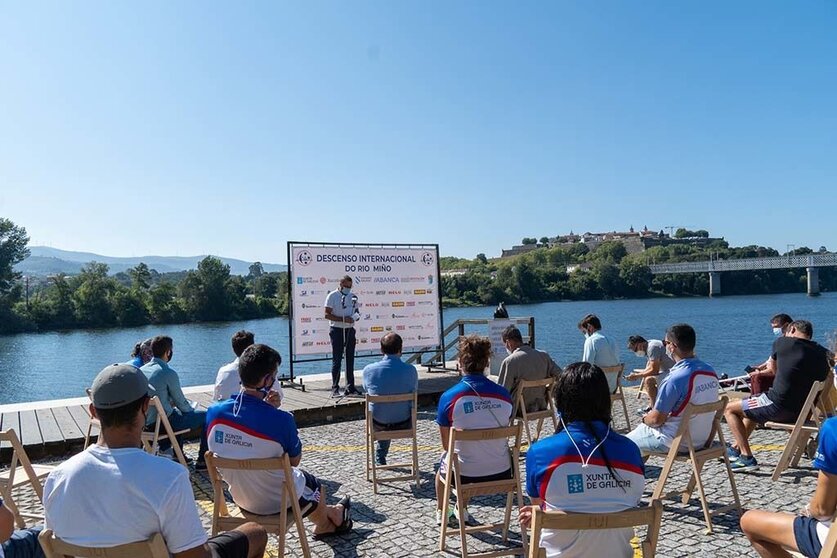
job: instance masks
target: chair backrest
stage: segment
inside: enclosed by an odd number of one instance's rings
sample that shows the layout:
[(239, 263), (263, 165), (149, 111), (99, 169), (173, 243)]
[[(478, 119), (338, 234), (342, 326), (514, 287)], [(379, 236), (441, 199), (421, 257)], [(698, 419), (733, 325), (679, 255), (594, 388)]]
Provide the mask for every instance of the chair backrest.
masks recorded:
[[(449, 436), (449, 469), (453, 469), (457, 487), (462, 487), (462, 491), (476, 494), (481, 492), (481, 486), (489, 486), (487, 494), (494, 493), (491, 489), (515, 484), (520, 482), (519, 465), (522, 427), (521, 423), (516, 423), (510, 426), (487, 429), (480, 429), (466, 430), (451, 428)], [(468, 484), (463, 486), (458, 478), (461, 476), (457, 453), (454, 450), (456, 442), (471, 442), (497, 440), (504, 440), (507, 444), (510, 437), (514, 440), (510, 452), (510, 467), (513, 473), (513, 477), (507, 480)]]
[(297, 502), (297, 497), (294, 486), (292, 469), (288, 455), (284, 454), (280, 457), (272, 458), (246, 459), (240, 460), (220, 457), (210, 451), (206, 451), (205, 457), (214, 495), (214, 517), (224, 517), (229, 515), (224, 494), (224, 481), (219, 469), (250, 471), (275, 471), (282, 470), (284, 474), (284, 495), (290, 498), (292, 502)]
[(72, 557), (87, 558), (169, 558), (170, 554), (162, 535), (158, 532), (145, 541), (104, 548), (97, 548), (74, 545), (63, 541), (55, 536), (51, 529), (43, 530), (38, 538), (47, 558), (68, 558)]
[(604, 367), (600, 367), (602, 371), (606, 374), (616, 374), (616, 389), (614, 392), (618, 391), (621, 385), (625, 363), (621, 363), (613, 366)]
[(574, 513), (566, 513), (558, 511), (545, 511), (536, 506), (533, 509), (529, 558), (539, 558), (545, 555), (545, 551), (539, 547), (540, 537), (543, 529), (583, 530), (591, 530), (614, 529), (644, 526), (648, 527), (645, 539), (641, 541), (641, 547), (644, 558), (651, 558), (655, 555), (663, 507), (659, 500), (653, 500), (648, 507), (631, 509), (618, 512), (598, 514)]
[(835, 376), (833, 370), (829, 370), (829, 373), (823, 381), (824, 385), (817, 400), (817, 410), (823, 415), (822, 419), (828, 418), (834, 416), (837, 409), (837, 386), (835, 386)]
[(714, 413), (712, 420), (712, 425), (708, 436), (702, 448), (709, 447), (715, 439), (720, 430), (721, 419), (728, 401), (728, 396), (721, 396), (718, 401), (698, 405), (698, 404), (689, 403), (683, 411), (681, 415), (681, 420), (676, 434), (672, 442), (671, 449), (680, 448), (684, 438), (689, 448), (700, 450), (701, 448), (695, 448), (690, 429), (691, 419), (699, 415)]
[(415, 430), (417, 427), (416, 423), (417, 405), (417, 391), (413, 391), (405, 394), (387, 395), (371, 395), (367, 393), (365, 396), (365, 415), (367, 423), (371, 424), (373, 420), (373, 404), (384, 404), (408, 402), (412, 403), (411, 408), (411, 429)]
[(556, 378), (551, 377), (537, 380), (520, 380), (515, 388), (513, 395), (514, 405), (511, 416), (513, 420), (518, 414), (519, 409), (525, 408), (525, 394), (527, 390), (540, 390), (546, 393), (547, 406), (547, 410), (552, 407), (551, 398), (552, 389)]
[(0, 496), (6, 500), (10, 500), (10, 494), (11, 490), (14, 485), (14, 479), (18, 465), (22, 467), (39, 499), (43, 501), (43, 491), (41, 483), (37, 479), (37, 475), (14, 429), (9, 429), (4, 431), (0, 431), (0, 442), (8, 442), (12, 448), (12, 454), (9, 466), (9, 473), (6, 482), (0, 481)]

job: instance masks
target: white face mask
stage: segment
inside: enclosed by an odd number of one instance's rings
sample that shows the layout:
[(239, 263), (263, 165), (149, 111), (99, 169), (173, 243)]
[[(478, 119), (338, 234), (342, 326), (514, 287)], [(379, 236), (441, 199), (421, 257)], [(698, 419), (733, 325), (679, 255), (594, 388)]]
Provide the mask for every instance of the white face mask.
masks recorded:
[(635, 351), (635, 355), (638, 357), (642, 358), (646, 356), (646, 352), (641, 350), (637, 350), (639, 351)]
[(782, 328), (777, 327), (773, 327), (772, 330), (773, 333), (775, 337), (780, 337), (782, 334)]

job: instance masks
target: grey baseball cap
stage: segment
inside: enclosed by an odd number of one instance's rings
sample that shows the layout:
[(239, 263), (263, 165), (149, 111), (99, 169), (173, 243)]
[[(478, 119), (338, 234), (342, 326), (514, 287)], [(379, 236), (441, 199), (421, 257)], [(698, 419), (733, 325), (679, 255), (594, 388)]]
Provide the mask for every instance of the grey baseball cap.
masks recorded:
[(94, 406), (98, 409), (112, 409), (121, 407), (137, 400), (149, 393), (149, 383), (144, 373), (134, 366), (123, 364), (113, 364), (104, 368), (96, 377), (91, 388), (91, 394)]

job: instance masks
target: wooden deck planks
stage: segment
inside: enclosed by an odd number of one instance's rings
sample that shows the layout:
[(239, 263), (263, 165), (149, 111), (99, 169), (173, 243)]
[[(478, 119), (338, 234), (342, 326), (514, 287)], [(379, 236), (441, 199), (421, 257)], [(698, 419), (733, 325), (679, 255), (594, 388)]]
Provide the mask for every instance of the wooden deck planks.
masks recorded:
[[(2, 420), (0, 423), (0, 429), (5, 430), (13, 429), (20, 436), (20, 431), (19, 412), (13, 412), (11, 413), (2, 413)], [(0, 448), (10, 448), (12, 444), (4, 441), (0, 444)]]
[[(42, 453), (55, 453), (64, 448), (82, 441), (89, 424), (88, 404), (73, 404), (71, 405), (4, 413), (0, 414), (0, 429), (14, 428), (26, 447)], [(303, 425), (325, 420), (341, 420), (353, 418), (361, 418), (364, 399), (356, 397), (331, 398), (331, 380), (305, 381), (306, 391), (290, 387), (283, 388), (285, 396), (282, 409), (296, 412), (298, 422)], [(459, 380), (459, 375), (447, 373), (429, 373), (419, 370), (419, 393), (432, 395), (441, 393)], [(188, 398), (198, 403), (198, 409), (205, 409), (213, 403), (211, 390), (186, 394)], [(356, 371), (356, 378), (362, 378), (362, 372)], [(99, 433), (94, 428), (93, 437)]]

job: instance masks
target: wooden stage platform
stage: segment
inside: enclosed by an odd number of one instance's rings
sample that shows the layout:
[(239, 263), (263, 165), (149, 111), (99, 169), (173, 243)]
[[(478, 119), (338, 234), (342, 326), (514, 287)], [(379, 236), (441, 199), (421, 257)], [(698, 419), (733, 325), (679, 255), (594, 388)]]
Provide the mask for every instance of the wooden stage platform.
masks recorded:
[[(80, 449), (89, 424), (88, 397), (4, 405), (0, 405), (0, 430), (15, 429), (29, 456), (34, 459), (53, 456), (62, 456)], [(328, 375), (319, 374), (314, 376), (303, 376), (305, 391), (287, 386), (283, 388), (285, 397), (281, 408), (293, 412), (298, 426), (306, 426), (328, 422), (363, 418), (364, 398), (345, 397), (333, 400), (330, 395), (331, 381)], [(421, 368), (419, 372), (419, 406), (435, 404), (441, 394), (459, 380), (459, 373), (435, 369), (431, 371)], [(198, 409), (206, 409), (212, 402), (212, 385), (185, 387), (184, 392), (190, 400), (196, 401)], [(10, 448), (4, 445), (0, 450), (0, 459), (6, 460), (10, 458)], [(361, 371), (355, 371), (358, 386), (362, 377)]]

